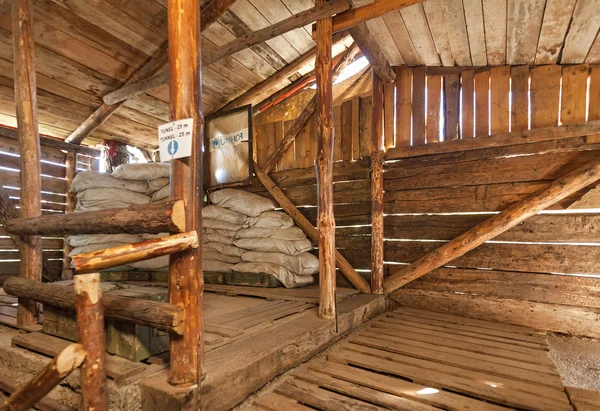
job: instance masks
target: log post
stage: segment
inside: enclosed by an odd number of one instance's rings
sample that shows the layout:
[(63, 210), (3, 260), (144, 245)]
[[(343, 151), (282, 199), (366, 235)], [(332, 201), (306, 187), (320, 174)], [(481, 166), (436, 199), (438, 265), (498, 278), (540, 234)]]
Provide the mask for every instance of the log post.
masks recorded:
[[(20, 216), (25, 218), (30, 217), (36, 217), (41, 215), (41, 186), (40, 141), (38, 131), (36, 91), (36, 75), (34, 57), (33, 9), (31, 0), (14, 0), (12, 8), (12, 21), (14, 64), (14, 79), (17, 120), (19, 135), (20, 165)], [(20, 250), (20, 276), (41, 282), (42, 264), (42, 249), (41, 236), (28, 236), (22, 238)], [(20, 299), (18, 303), (17, 316), (17, 325), (22, 326), (36, 323), (39, 315), (39, 305), (33, 301)]]
[(383, 82), (375, 72), (373, 72), (372, 101), (372, 131), (371, 154), (371, 216), (372, 220), (371, 235), (371, 292), (374, 294), (383, 294), (383, 289), (384, 267), (383, 265), (384, 255), (384, 227), (383, 204), (384, 197), (383, 186), (384, 141), (383, 128)]
[(188, 250), (193, 250), (197, 249), (199, 245), (196, 231), (148, 240), (137, 243), (123, 245), (111, 248), (80, 254), (72, 257), (72, 264), (77, 274), (89, 273), (129, 264), (175, 253), (182, 253)]
[[(183, 335), (183, 328), (184, 312), (182, 307), (175, 306), (170, 304), (115, 295), (108, 293), (102, 296), (105, 318), (142, 325), (166, 332), (170, 332)], [(7, 294), (19, 297), (29, 298), (47, 305), (73, 311), (75, 310), (75, 294), (72, 287), (63, 283), (42, 283), (17, 277), (11, 277), (6, 280), (3, 285), (4, 290)]]
[[(333, 164), (333, 102), (332, 79), (332, 22), (330, 17), (317, 20), (317, 47), (315, 67), (317, 90), (317, 102), (318, 146), (316, 165), (318, 211), (317, 224), (319, 235), (319, 267), (320, 293), (319, 316), (325, 319), (332, 319), (336, 317), (335, 293), (336, 289), (335, 250), (335, 221), (333, 207), (333, 180), (332, 176)], [(328, 4), (326, 0), (316, 0), (316, 6)]]
[[(194, 124), (191, 157), (173, 160), (171, 172), (171, 198), (175, 200), (183, 200), (185, 204), (185, 231), (196, 231), (199, 237), (202, 231), (202, 197), (203, 172), (202, 159), (204, 119), (202, 109), (202, 80), (200, 24), (201, 14), (198, 0), (168, 0), (168, 26), (170, 89), (170, 116), (172, 120), (194, 118)], [(170, 255), (169, 272), (169, 303), (185, 307), (184, 336), (171, 336), (170, 372), (168, 379), (171, 384), (180, 386), (196, 384), (204, 377), (204, 348), (202, 318), (202, 296), (204, 285), (202, 266), (202, 247)]]
[[(65, 213), (71, 213), (75, 211), (76, 203), (76, 199), (75, 195), (71, 190), (71, 186), (77, 170), (77, 154), (73, 152), (66, 152), (65, 171), (65, 180), (67, 188), (65, 209)], [(70, 260), (69, 253), (73, 250), (64, 237), (63, 242), (63, 267), (61, 276), (62, 280), (69, 280), (74, 276), (70, 266)]]
[(1, 410), (22, 411), (26, 411), (30, 409), (71, 373), (81, 365), (86, 356), (86, 352), (81, 344), (71, 344), (62, 351), (32, 379), (11, 395), (0, 408)]
[(87, 356), (83, 364), (81, 372), (82, 402), (82, 410), (108, 411), (108, 391), (105, 368), (105, 336), (103, 306), (101, 298), (100, 277), (98, 273), (74, 276), (75, 303), (79, 342), (87, 352)]
[(117, 234), (121, 233), (138, 234), (157, 234), (167, 232), (176, 233), (183, 232), (185, 224), (185, 206), (183, 200), (138, 205), (134, 205), (121, 209), (111, 209), (46, 216), (26, 219), (13, 219), (6, 222), (5, 227), (12, 235), (54, 235), (101, 234)]
[(600, 159), (597, 159), (557, 179), (547, 187), (526, 197), (497, 214), (474, 227), (458, 237), (420, 258), (409, 266), (397, 271), (384, 282), (384, 293), (389, 293), (463, 255), (469, 251), (490, 240), (550, 206), (600, 179)]

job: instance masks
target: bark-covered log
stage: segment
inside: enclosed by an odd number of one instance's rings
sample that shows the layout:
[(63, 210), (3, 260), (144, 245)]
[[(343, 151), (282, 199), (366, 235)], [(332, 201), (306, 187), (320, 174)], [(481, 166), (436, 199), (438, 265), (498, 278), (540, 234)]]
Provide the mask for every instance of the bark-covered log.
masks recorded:
[(142, 261), (166, 255), (197, 249), (199, 244), (196, 231), (183, 233), (161, 238), (148, 240), (139, 243), (129, 244), (92, 252), (80, 254), (72, 257), (72, 264), (77, 274), (89, 273)]
[(397, 271), (384, 282), (384, 292), (388, 293), (430, 272), (459, 257), (508, 230), (528, 218), (535, 215), (555, 203), (600, 179), (600, 159), (586, 164), (556, 180), (546, 188), (532, 194), (479, 224), (463, 234), (417, 260), (409, 266)]
[(47, 235), (107, 234), (127, 233), (132, 234), (155, 234), (167, 232), (178, 233), (183, 232), (185, 217), (185, 208), (183, 200), (130, 206), (126, 208), (73, 213), (33, 218), (23, 218), (11, 220), (6, 223), (6, 230), (15, 235), (28, 235), (32, 234)]
[[(20, 216), (24, 218), (36, 217), (41, 215), (41, 183), (40, 142), (38, 128), (36, 90), (36, 73), (34, 61), (33, 5), (31, 0), (14, 0), (12, 8), (12, 27), (13, 37), (15, 98), (18, 128), (19, 132), (20, 172)], [(41, 282), (42, 272), (42, 244), (40, 236), (25, 236), (21, 238), (20, 253), (20, 276)], [(20, 299), (17, 311), (17, 324), (22, 326), (36, 323), (39, 315), (39, 304), (32, 301)]]
[[(313, 242), (318, 242), (319, 236), (318, 231), (310, 222), (294, 205), (283, 192), (268, 175), (267, 176), (255, 162), (254, 164), (254, 171), (256, 176), (274, 199), (282, 208), (307, 235)], [(336, 249), (335, 253), (336, 265), (351, 283), (355, 287), (362, 292), (367, 294), (371, 293), (369, 285), (365, 280), (340, 253)]]
[[(104, 313), (105, 317), (119, 321), (130, 322), (181, 335), (183, 331), (184, 312), (182, 307), (176, 306), (171, 304), (113, 295), (109, 294), (103, 295)], [(5, 292), (10, 295), (29, 299), (53, 306), (71, 310), (75, 310), (75, 294), (70, 284), (50, 283), (42, 283), (17, 277), (7, 278), (3, 285)]]
[(73, 371), (81, 365), (86, 356), (86, 352), (81, 344), (72, 344), (68, 346), (59, 354), (38, 374), (9, 397), (0, 408), (1, 410), (20, 411), (26, 411), (30, 409)]
[(86, 410), (104, 411), (108, 410), (108, 391), (105, 367), (105, 333), (103, 307), (100, 284), (100, 274), (93, 274), (75, 275), (74, 280), (76, 315), (79, 341), (87, 353), (81, 371), (82, 405), (81, 409)]

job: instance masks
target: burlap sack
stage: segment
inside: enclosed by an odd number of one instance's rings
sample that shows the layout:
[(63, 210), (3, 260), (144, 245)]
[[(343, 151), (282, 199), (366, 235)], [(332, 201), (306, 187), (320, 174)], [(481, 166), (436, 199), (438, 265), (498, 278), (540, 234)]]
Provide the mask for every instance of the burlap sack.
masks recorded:
[(132, 164), (124, 164), (120, 165), (113, 171), (112, 176), (119, 179), (128, 180), (146, 181), (153, 180), (160, 178), (169, 178), (170, 174), (170, 165), (167, 163), (136, 163)]
[(107, 188), (115, 188), (127, 190), (139, 193), (146, 193), (148, 189), (148, 185), (146, 181), (135, 181), (121, 180), (112, 176), (112, 175), (95, 171), (84, 171), (76, 174), (71, 185), (71, 192), (81, 192), (88, 189)]
[(297, 255), (313, 249), (311, 242), (308, 239), (291, 241), (287, 240), (281, 240), (269, 238), (260, 239), (252, 238), (248, 238), (244, 239), (238, 239), (233, 242), (238, 247), (253, 251), (257, 251), (278, 253), (282, 253), (290, 255)]
[(276, 264), (266, 263), (259, 263), (241, 262), (232, 267), (235, 272), (258, 273), (263, 273), (275, 276), (286, 288), (292, 288), (311, 284), (315, 281), (312, 276), (301, 276), (293, 273), (285, 267)]
[(270, 263), (279, 265), (285, 267), (294, 273), (300, 275), (312, 275), (318, 273), (319, 269), (319, 261), (317, 257), (309, 252), (305, 252), (296, 256), (279, 253), (250, 251), (242, 255), (242, 260), (246, 262), (261, 263)]
[(226, 188), (221, 190), (215, 191), (210, 194), (210, 199), (213, 204), (226, 208), (251, 217), (256, 217), (262, 213), (276, 208), (276, 204), (270, 199), (242, 190)]

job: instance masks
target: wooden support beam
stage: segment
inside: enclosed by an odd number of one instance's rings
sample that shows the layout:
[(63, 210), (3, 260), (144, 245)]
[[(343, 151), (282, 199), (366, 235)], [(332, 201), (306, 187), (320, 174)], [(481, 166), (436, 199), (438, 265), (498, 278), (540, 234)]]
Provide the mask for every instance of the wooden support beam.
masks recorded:
[[(107, 294), (102, 297), (105, 318), (133, 323), (154, 328), (161, 331), (174, 333), (179, 335), (183, 334), (184, 309), (171, 304)], [(49, 305), (69, 310), (74, 310), (76, 297), (72, 286), (58, 283), (42, 283), (17, 277), (11, 277), (4, 282), (3, 287), (6, 293), (13, 296), (27, 298)]]
[(26, 411), (30, 409), (39, 401), (44, 397), (73, 371), (81, 366), (86, 356), (86, 352), (81, 344), (70, 344), (46, 366), (32, 379), (11, 395), (0, 407), (1, 410), (22, 411)]
[[(12, 7), (12, 26), (13, 38), (15, 99), (19, 137), (19, 151), (23, 154), (20, 158), (20, 217), (25, 218), (37, 217), (41, 215), (41, 184), (40, 141), (38, 131), (36, 91), (36, 77), (34, 51), (35, 46), (33, 30), (33, 11), (32, 0), (14, 0)], [(41, 236), (27, 236), (21, 238), (20, 257), (20, 276), (26, 278), (37, 281), (41, 281), (42, 273), (42, 247)], [(17, 323), (20, 327), (36, 323), (39, 315), (39, 304), (29, 300), (19, 299), (17, 311)]]
[(99, 273), (75, 275), (74, 280), (76, 315), (79, 342), (87, 353), (80, 375), (81, 379), (82, 403), (81, 410), (108, 411), (108, 390), (105, 367), (105, 339), (104, 316)]
[[(315, 94), (301, 113), (299, 117), (297, 117), (292, 125), (285, 134), (283, 139), (272, 154), (265, 162), (263, 166), (263, 172), (269, 174), (291, 146), (306, 124), (316, 110), (317, 106), (317, 94)], [(333, 82), (354, 59), (359, 51), (359, 48), (354, 44), (342, 53), (341, 57), (336, 64), (333, 73)]]
[[(203, 177), (203, 162), (204, 118), (202, 108), (202, 86), (201, 43), (200, 24), (201, 18), (197, 0), (168, 0), (168, 37), (170, 46), (169, 63), (171, 76), (170, 87), (170, 116), (172, 120), (194, 118), (191, 157), (173, 160), (171, 171), (171, 199), (185, 201), (185, 231), (195, 231), (199, 237), (202, 231)], [(170, 372), (167, 380), (174, 385), (190, 385), (199, 383), (204, 377), (204, 348), (202, 306), (204, 282), (202, 267), (202, 247), (196, 247), (170, 256), (169, 271), (169, 300), (171, 304), (183, 306), (185, 311), (184, 336), (171, 336)]]
[(515, 133), (505, 133), (492, 136), (490, 138), (480, 139), (473, 138), (458, 140), (445, 141), (444, 144), (434, 144), (393, 148), (388, 150), (386, 157), (388, 159), (393, 159), (408, 158), (418, 156), (464, 151), (523, 144), (529, 144), (544, 141), (556, 140), (569, 138), (595, 135), (600, 133), (600, 120), (595, 120), (582, 123), (533, 129), (526, 131)]
[(371, 35), (366, 25), (363, 23), (349, 29), (350, 34), (368, 60), (374, 71), (383, 81), (387, 83), (395, 81), (395, 73), (378, 43)]
[[(45, 136), (40, 136), (40, 142), (42, 147), (52, 148), (84, 155), (92, 157), (100, 157), (100, 151), (90, 147), (82, 146), (71, 144), (59, 139)], [(0, 137), (4, 137), (18, 140), (18, 131), (19, 130), (4, 126), (0, 126)]]
[(77, 274), (88, 273), (129, 264), (161, 256), (168, 255), (175, 253), (181, 253), (188, 250), (194, 250), (198, 248), (198, 237), (195, 231), (154, 239), (132, 244), (125, 244), (121, 246), (106, 249), (77, 255), (72, 257), (72, 265)]
[[(75, 211), (76, 203), (76, 196), (74, 192), (71, 192), (71, 185), (77, 171), (77, 154), (72, 152), (66, 153), (65, 170), (65, 180), (67, 188), (65, 206), (65, 213), (71, 213)], [(63, 242), (63, 266), (61, 278), (63, 280), (71, 280), (73, 276), (72, 270), (70, 264), (70, 259), (69, 254), (73, 249), (64, 238)]]
[(130, 206), (126, 208), (63, 214), (24, 219), (25, 218), (11, 219), (5, 223), (6, 230), (15, 235), (51, 235), (60, 236), (84, 234), (118, 234), (123, 233), (138, 234), (180, 233), (184, 231), (185, 223), (185, 206), (183, 200)]
[(463, 255), (469, 251), (490, 240), (550, 206), (600, 179), (600, 158), (576, 169), (551, 183), (548, 187), (537, 192), (510, 206), (504, 210), (474, 227), (465, 233), (422, 257), (407, 267), (398, 270), (384, 282), (384, 293), (389, 293)]
[(374, 294), (383, 294), (384, 264), (384, 227), (383, 204), (384, 197), (383, 182), (384, 146), (383, 119), (383, 104), (384, 97), (383, 82), (375, 72), (373, 72), (372, 81), (373, 81), (372, 92), (372, 130), (371, 153), (371, 218), (372, 222), (371, 231), (371, 292)]
[[(104, 103), (69, 136), (65, 141), (75, 144), (79, 144), (92, 133), (120, 108), (124, 104), (126, 99), (121, 100), (113, 99), (107, 95), (104, 99)], [(134, 85), (140, 82), (143, 82), (157, 74), (166, 75), (162, 82), (154, 86), (148, 84), (146, 90), (160, 86), (168, 81), (168, 56), (167, 43), (165, 43), (154, 57), (134, 74), (129, 79), (120, 89)], [(212, 0), (203, 8), (201, 26), (203, 30), (216, 21), (236, 0)]]
[[(333, 206), (333, 179), (332, 175), (333, 163), (333, 91), (331, 50), (332, 46), (332, 22), (330, 17), (318, 20), (316, 24), (317, 36), (317, 50), (315, 67), (317, 91), (317, 122), (318, 148), (316, 161), (317, 193), (318, 214), (317, 219), (317, 227), (319, 234), (318, 246), (319, 250), (319, 287), (320, 293), (319, 316), (325, 319), (334, 319), (336, 315), (336, 303), (335, 228), (335, 220)], [(327, 0), (316, 0), (316, 6), (322, 6), (327, 4)]]
[[(308, 236), (314, 242), (318, 242), (319, 236), (319, 232), (308, 220), (294, 205), (283, 192), (267, 174), (254, 162), (254, 173), (259, 180), (275, 200), (282, 208)], [(349, 262), (336, 250), (335, 255), (336, 263), (341, 272), (352, 284), (356, 288), (362, 292), (368, 294), (370, 293), (370, 288), (368, 284), (362, 276), (356, 272)]]
[(334, 33), (350, 28), (364, 22), (394, 11), (422, 2), (424, 0), (377, 0), (372, 3), (337, 14), (332, 20), (333, 28)]

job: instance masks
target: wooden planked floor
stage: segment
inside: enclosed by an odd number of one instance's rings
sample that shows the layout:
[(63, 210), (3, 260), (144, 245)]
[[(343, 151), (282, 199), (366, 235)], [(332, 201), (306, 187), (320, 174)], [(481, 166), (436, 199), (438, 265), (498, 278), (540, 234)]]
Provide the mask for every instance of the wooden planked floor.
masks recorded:
[(576, 408), (572, 405), (553, 363), (549, 357), (545, 332), (522, 327), (464, 318), (450, 315), (405, 308), (384, 314), (366, 328), (350, 336), (339, 346), (329, 352), (326, 360), (315, 359), (290, 372), (272, 392), (260, 396), (249, 408), (268, 410), (348, 409), (373, 410), (385, 409), (418, 410), (444, 409), (451, 410), (498, 410), (515, 409), (549, 411), (586, 410), (593, 398), (589, 392), (570, 392), (572, 402), (575, 397), (581, 402)]

